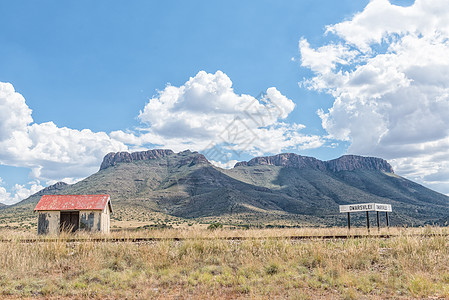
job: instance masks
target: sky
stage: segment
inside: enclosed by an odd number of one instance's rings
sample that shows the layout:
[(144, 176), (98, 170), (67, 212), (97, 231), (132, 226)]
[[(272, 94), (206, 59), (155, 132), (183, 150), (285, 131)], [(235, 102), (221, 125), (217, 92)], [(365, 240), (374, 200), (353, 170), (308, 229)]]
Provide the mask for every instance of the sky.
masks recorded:
[(355, 1), (351, 0), (253, 1), (14, 1), (0, 0), (2, 34), (0, 38), (0, 203), (13, 204), (49, 185), (59, 181), (74, 183), (98, 171), (104, 155), (110, 152), (168, 148), (177, 152), (188, 149), (201, 152), (217, 166), (229, 168), (239, 161), (262, 155), (290, 152), (328, 160), (347, 154), (381, 157), (389, 161), (397, 174), (449, 195), (449, 59), (449, 7), (445, 0), (387, 0)]

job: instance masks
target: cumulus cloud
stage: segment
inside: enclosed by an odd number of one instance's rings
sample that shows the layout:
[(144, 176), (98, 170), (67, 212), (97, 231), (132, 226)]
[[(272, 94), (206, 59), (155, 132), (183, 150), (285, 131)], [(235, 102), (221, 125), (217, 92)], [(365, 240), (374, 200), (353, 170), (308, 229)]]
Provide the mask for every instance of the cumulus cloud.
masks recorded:
[(231, 160), (224, 162), (217, 161), (211, 160), (210, 161), (211, 163), (216, 166), (223, 169), (229, 169), (233, 168), (238, 161), (239, 160)]
[(237, 94), (233, 89), (231, 79), (220, 70), (213, 74), (200, 71), (197, 75), (189, 79), (184, 85), (177, 87), (169, 85), (148, 102), (138, 116), (139, 120), (146, 126), (138, 136), (133, 132), (116, 131), (111, 133), (112, 138), (137, 147), (150, 143), (173, 149), (177, 151), (189, 148), (193, 150), (211, 150), (219, 145), (220, 149), (225, 151), (221, 157), (215, 156), (211, 157), (211, 151), (205, 151), (210, 159), (223, 162), (232, 152), (238, 154), (244, 152), (255, 154), (279, 152), (286, 148), (302, 149), (319, 147), (324, 143), (320, 137), (302, 134), (301, 130), (306, 126), (299, 124), (283, 122), (295, 107), (295, 103), (273, 87), (269, 88), (257, 98), (253, 96), (244, 94)]
[(4, 179), (0, 178), (0, 203), (6, 204), (8, 205), (16, 203), (23, 199), (24, 199), (37, 192), (44, 188), (39, 181), (33, 181), (28, 183), (29, 188), (24, 185), (15, 184), (12, 190), (12, 193), (7, 191), (5, 187), (3, 187), (3, 180)]
[(0, 141), (3, 141), (11, 137), (11, 132), (18, 132), (16, 133), (26, 132), (26, 126), (33, 121), (31, 115), (31, 109), (26, 105), (25, 100), (21, 94), (15, 92), (13, 86), (9, 83), (0, 83)]
[(331, 38), (331, 43), (313, 49), (305, 38), (300, 41), (301, 65), (314, 71), (314, 76), (300, 82), (301, 86), (314, 90), (327, 92), (335, 98), (333, 105), (328, 111), (318, 110), (323, 126), (333, 139), (352, 141), (348, 152), (366, 155), (380, 156), (389, 159), (399, 173), (449, 194), (449, 164), (449, 127), (447, 123), (449, 115), (449, 7), (445, 0), (416, 0), (414, 4), (408, 7), (395, 6), (386, 0), (372, 0), (364, 10), (346, 21), (327, 27), (326, 32)]
[[(11, 84), (0, 82), (0, 149), (0, 164), (21, 167), (26, 167), (32, 169), (31, 178), (47, 182), (64, 179), (70, 182), (88, 176), (96, 171), (104, 155), (111, 151), (122, 151), (127, 150), (127, 146), (122, 143), (111, 138), (104, 132), (93, 132), (89, 129), (77, 130), (57, 126), (51, 122), (38, 124), (33, 122), (31, 111), (22, 95), (16, 92)], [(17, 199), (28, 195), (27, 190), (35, 192), (35, 187), (42, 187), (38, 184), (28, 184), (28, 188), (17, 184), (13, 191), (14, 195), (6, 192), (5, 188), (1, 188), (2, 199)]]

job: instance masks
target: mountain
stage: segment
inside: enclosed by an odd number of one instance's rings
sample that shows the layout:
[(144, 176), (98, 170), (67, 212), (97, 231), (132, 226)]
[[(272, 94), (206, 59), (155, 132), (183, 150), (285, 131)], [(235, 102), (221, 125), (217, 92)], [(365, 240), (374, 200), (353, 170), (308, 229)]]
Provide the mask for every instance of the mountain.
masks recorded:
[(146, 151), (130, 153), (126, 152), (118, 152), (116, 153), (112, 152), (108, 154), (104, 157), (103, 161), (100, 167), (100, 171), (105, 169), (111, 166), (113, 166), (119, 163), (136, 161), (145, 160), (153, 160), (162, 158), (166, 156), (174, 154), (173, 150), (159, 149), (150, 150)]
[[(379, 158), (348, 155), (329, 161), (322, 161), (315, 158), (289, 153), (254, 158), (249, 161), (237, 163), (234, 168), (226, 170), (214, 166), (200, 153), (187, 151), (176, 153), (170, 150), (157, 149), (134, 153), (120, 152), (107, 154), (98, 172), (75, 184), (71, 185), (60, 183), (47, 188), (15, 205), (16, 208), (33, 208), (43, 194), (83, 194), (106, 193), (110, 194), (115, 211), (121, 216), (120, 211), (128, 211), (128, 217), (138, 219), (141, 214), (161, 214), (179, 217), (228, 222), (255, 223), (267, 223), (272, 222), (311, 225), (344, 225), (346, 216), (339, 213), (338, 206), (344, 204), (372, 202), (393, 204), (392, 225), (421, 225), (435, 222), (449, 216), (449, 198), (395, 174), (388, 162)], [(353, 214), (352, 221), (361, 223), (364, 219), (364, 214)]]
[(7, 205), (4, 204), (0, 202), (0, 209), (1, 209), (7, 206)]
[[(69, 186), (69, 185), (64, 182), (58, 182), (45, 188), (27, 198), (16, 204), (10, 206), (11, 208), (16, 207), (21, 207), (28, 204), (35, 205), (37, 204), (37, 203), (43, 195), (53, 195), (63, 193), (65, 188)], [(34, 210), (34, 205), (33, 207)]]
[(312, 157), (303, 156), (292, 153), (284, 153), (273, 156), (259, 157), (254, 158), (247, 162), (240, 162), (236, 163), (235, 167), (265, 165), (269, 165), (289, 168), (304, 169), (314, 169), (322, 171), (338, 172), (343, 171), (365, 170), (372, 171), (379, 171), (391, 173), (394, 173), (393, 169), (389, 163), (383, 159), (371, 157), (366, 157), (351, 155), (346, 155), (336, 159), (325, 162)]
[[(436, 222), (443, 216), (449, 216), (449, 197), (431, 190), (395, 174), (391, 166), (385, 160), (378, 158), (349, 155), (325, 162), (309, 157), (300, 156), (295, 154), (280, 154), (275, 156), (254, 158), (248, 162), (237, 163), (233, 169), (223, 171), (228, 175), (245, 182), (279, 191), (300, 201), (316, 204), (315, 212), (307, 212), (314, 215), (331, 217), (333, 212), (338, 211), (338, 205), (373, 202), (393, 204), (393, 223), (398, 224), (419, 225)], [(364, 218), (363, 214), (353, 214), (359, 218)]]

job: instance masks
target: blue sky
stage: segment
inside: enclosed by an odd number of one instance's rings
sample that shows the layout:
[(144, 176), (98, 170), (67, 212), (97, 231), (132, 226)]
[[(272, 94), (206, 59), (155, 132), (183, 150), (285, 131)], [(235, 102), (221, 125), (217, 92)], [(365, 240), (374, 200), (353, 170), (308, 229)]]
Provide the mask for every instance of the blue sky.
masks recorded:
[[(0, 61), (1, 68), (0, 81), (11, 83), (25, 98), (33, 113), (33, 117), (36, 123), (52, 121), (61, 126), (78, 129), (89, 128), (95, 131), (110, 131), (136, 126), (135, 117), (145, 102), (168, 83), (180, 85), (201, 70), (214, 73), (220, 69), (231, 78), (236, 92), (250, 94), (255, 96), (268, 87), (275, 86), (302, 106), (294, 112), (293, 118), (304, 118), (317, 124), (319, 120), (313, 112), (318, 106), (332, 104), (327, 98), (298, 88), (298, 80), (310, 72), (290, 59), (299, 55), (298, 42), (301, 36), (308, 36), (313, 41), (320, 41), (325, 26), (350, 16), (364, 7), (368, 1), (278, 1), (224, 1), (217, 3), (206, 1), (134, 1), (125, 3), (120, 1), (72, 1), (68, 4), (58, 1), (41, 1), (33, 3), (21, 1), (2, 1), (2, 11), (8, 12), (0, 21), (2, 28), (7, 28), (1, 36)], [(304, 112), (311, 109), (312, 114)]]
[[(360, 86), (356, 92), (350, 84), (343, 92), (328, 79), (329, 73), (336, 77), (339, 71), (355, 74), (371, 63), (366, 57), (381, 58), (392, 53), (393, 35), (407, 36), (414, 21), (406, 20), (404, 27), (392, 29), (375, 14), (386, 9), (395, 14), (397, 8), (408, 8), (414, 1), (395, 1), (377, 0), (369, 9), (369, 1), (309, 1), (75, 1), (0, 1), (2, 33), (0, 37), (0, 82), (11, 84), (14, 91), (24, 98), (25, 104), (6, 95), (3, 110), (20, 111), (23, 118), (33, 118), (18, 125), (17, 132), (23, 133), (23, 149), (7, 150), (20, 141), (4, 133), (0, 164), (0, 202), (13, 202), (30, 192), (59, 180), (76, 181), (96, 171), (103, 155), (110, 151), (126, 150), (130, 151), (163, 146), (180, 150), (184, 147), (165, 124), (181, 131), (180, 122), (169, 123), (185, 108), (186, 116), (198, 119), (197, 125), (187, 124), (185, 132), (186, 148), (203, 151), (208, 146), (206, 136), (212, 134), (213, 130), (199, 131), (208, 125), (207, 111), (193, 112), (188, 103), (209, 101), (208, 95), (198, 94), (194, 87), (187, 93), (190, 78), (192, 86), (218, 83), (213, 93), (222, 93), (213, 104), (225, 110), (223, 100), (242, 105), (245, 95), (255, 97), (273, 87), (271, 101), (283, 101), (284, 116), (273, 120), (264, 128), (253, 127), (260, 143), (243, 149), (241, 155), (230, 152), (232, 162), (258, 155), (289, 151), (326, 160), (348, 153), (386, 157), (401, 174), (446, 193), (449, 170), (434, 157), (424, 159), (430, 172), (419, 172), (411, 167), (417, 163), (410, 159), (422, 159), (421, 153), (393, 153), (389, 144), (379, 142), (380, 136), (388, 142), (388, 133), (393, 132), (394, 116), (375, 111), (387, 125), (374, 130), (372, 139), (368, 140), (356, 128), (372, 131), (357, 124), (354, 115), (339, 113), (338, 102), (351, 103), (340, 111), (347, 112), (349, 107), (370, 111), (361, 101), (354, 105), (344, 95), (359, 99), (364, 97)], [(374, 32), (370, 41), (353, 40), (350, 35), (359, 27), (356, 14), (380, 21), (363, 23), (367, 32)], [(166, 106), (164, 95), (170, 94), (167, 83), (179, 94), (178, 107), (155, 109), (156, 102)], [(417, 148), (430, 141), (419, 139), (423, 132), (403, 141), (401, 145), (417, 144)], [(230, 114), (217, 111), (217, 135)], [(350, 24), (326, 33), (326, 27), (346, 22)], [(263, 147), (271, 135), (278, 146)], [(374, 34), (380, 31), (383, 41), (376, 41)], [(372, 115), (366, 115), (365, 119), (378, 124)], [(436, 137), (434, 141), (446, 140), (447, 135)], [(378, 101), (384, 106), (400, 104)], [(391, 99), (391, 94), (374, 99)], [(440, 157), (447, 154), (433, 149)], [(428, 94), (433, 99), (440, 99), (438, 95)], [(379, 85), (368, 83), (375, 90)], [(71, 148), (76, 154), (65, 153)], [(343, 124), (355, 124), (353, 129)], [(314, 78), (319, 86), (310, 83)], [(420, 118), (419, 114), (409, 118)]]

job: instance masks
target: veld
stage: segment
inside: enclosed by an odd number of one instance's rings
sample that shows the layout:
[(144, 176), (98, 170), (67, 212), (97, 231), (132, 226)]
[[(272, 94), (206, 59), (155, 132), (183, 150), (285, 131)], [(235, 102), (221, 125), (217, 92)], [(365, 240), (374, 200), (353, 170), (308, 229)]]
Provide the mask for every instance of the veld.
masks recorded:
[[(320, 297), (332, 299), (389, 298), (401, 299), (434, 297), (449, 298), (449, 246), (446, 228), (391, 228), (389, 232), (393, 236), (389, 238), (369, 237), (351, 237), (347, 239), (329, 239), (315, 238), (303, 240), (292, 239), (288, 236), (316, 236), (347, 234), (346, 230), (341, 228), (321, 229), (263, 229), (233, 230), (220, 228), (213, 230), (165, 229), (115, 232), (109, 238), (125, 238), (123, 242), (98, 241), (102, 236), (93, 236), (80, 233), (73, 236), (64, 234), (49, 241), (47, 237), (37, 237), (33, 234), (10, 231), (0, 231), (0, 297), (84, 298), (113, 299), (118, 298), (139, 299), (162, 298), (190, 298), (194, 299), (227, 298), (257, 299), (262, 298), (316, 299)], [(137, 243), (130, 240), (136, 237), (152, 237), (156, 240)], [(364, 233), (361, 229), (355, 229), (353, 234)]]

